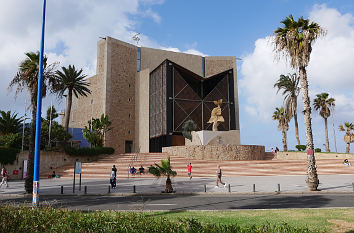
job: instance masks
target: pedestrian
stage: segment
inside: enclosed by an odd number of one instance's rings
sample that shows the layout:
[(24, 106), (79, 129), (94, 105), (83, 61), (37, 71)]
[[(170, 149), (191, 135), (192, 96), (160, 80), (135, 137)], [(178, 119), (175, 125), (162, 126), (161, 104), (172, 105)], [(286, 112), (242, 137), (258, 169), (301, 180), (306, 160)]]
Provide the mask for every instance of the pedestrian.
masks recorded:
[(277, 147), (276, 146), (275, 153), (278, 153), (279, 152), (279, 148)]
[(192, 166), (190, 162), (188, 166), (187, 164), (188, 174), (189, 177), (191, 181), (192, 178)]
[(1, 173), (2, 178), (2, 182), (0, 184), (0, 189), (4, 183), (5, 186), (6, 184), (6, 188), (8, 188), (8, 184), (7, 179), (8, 181), (8, 176), (7, 172), (5, 168), (2, 168)]
[(271, 148), (271, 152), (274, 156), (274, 150), (275, 149)]
[(142, 164), (141, 167), (139, 169), (139, 173), (140, 175), (144, 174), (144, 170), (145, 170)]
[(113, 190), (114, 189), (116, 188), (116, 177), (114, 171), (111, 171), (110, 179), (110, 183)]
[(217, 172), (216, 170), (217, 176), (216, 184), (215, 188), (219, 188), (218, 184), (221, 183), (224, 187), (225, 188), (227, 184), (223, 182), (222, 183), (221, 177), (222, 179), (222, 171), (220, 165), (217, 165)]
[(112, 170), (114, 173), (114, 177), (116, 177), (117, 171), (117, 167), (116, 169), (115, 165), (112, 166)]

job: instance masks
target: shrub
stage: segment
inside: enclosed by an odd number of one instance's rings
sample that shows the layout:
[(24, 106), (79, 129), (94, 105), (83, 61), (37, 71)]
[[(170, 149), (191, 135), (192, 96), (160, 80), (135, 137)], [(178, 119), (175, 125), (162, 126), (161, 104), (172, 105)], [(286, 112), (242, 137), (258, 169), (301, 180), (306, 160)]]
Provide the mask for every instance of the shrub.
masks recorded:
[(19, 134), (9, 133), (11, 134), (1, 135), (0, 138), (0, 146), (15, 148), (21, 148), (22, 138), (23, 137)]
[(321, 148), (317, 148), (316, 147), (315, 152), (321, 152)]
[(306, 145), (296, 145), (296, 147), (298, 150), (299, 151), (305, 151), (306, 149)]
[(18, 152), (19, 154), (19, 149), (13, 148), (4, 147), (0, 147), (0, 162), (2, 165), (13, 164), (17, 157)]
[(114, 153), (114, 149), (110, 147), (103, 147), (85, 148), (80, 148), (78, 149), (70, 147), (66, 147), (65, 150), (66, 153), (72, 156), (94, 156), (104, 154), (112, 154)]
[(172, 221), (162, 217), (150, 217), (140, 213), (103, 212), (103, 211), (88, 212), (72, 211), (60, 209), (56, 209), (49, 207), (34, 208), (26, 207), (15, 207), (7, 205), (0, 205), (0, 232), (14, 232), (19, 233), (26, 232), (125, 232), (129, 233), (134, 232), (140, 233), (159, 232), (173, 233), (182, 232), (186, 233), (191, 232), (230, 232), (269, 233), (273, 232), (292, 233), (314, 232), (306, 228), (289, 226), (285, 223), (281, 223), (276, 225), (266, 224), (259, 226), (252, 225), (246, 226), (241, 226), (236, 223), (226, 225), (222, 224), (212, 224), (208, 223), (204, 224), (195, 219), (181, 218), (177, 221)]

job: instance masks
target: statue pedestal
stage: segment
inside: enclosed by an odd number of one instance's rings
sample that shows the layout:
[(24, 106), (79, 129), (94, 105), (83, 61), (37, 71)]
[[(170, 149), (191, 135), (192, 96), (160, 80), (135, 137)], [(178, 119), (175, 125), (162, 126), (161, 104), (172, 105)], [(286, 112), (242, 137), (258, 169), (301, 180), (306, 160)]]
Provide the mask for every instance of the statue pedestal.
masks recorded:
[(194, 131), (190, 134), (192, 134), (192, 141), (188, 140), (190, 139), (185, 139), (185, 144), (186, 146), (195, 145), (240, 145), (240, 131), (238, 130), (222, 131), (210, 131), (205, 130), (201, 131)]

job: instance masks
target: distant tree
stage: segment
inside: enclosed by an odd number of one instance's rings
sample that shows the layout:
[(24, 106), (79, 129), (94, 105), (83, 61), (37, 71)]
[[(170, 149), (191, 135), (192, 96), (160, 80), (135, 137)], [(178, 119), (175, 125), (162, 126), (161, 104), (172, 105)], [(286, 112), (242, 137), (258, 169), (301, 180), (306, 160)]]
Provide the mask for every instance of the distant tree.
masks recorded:
[(54, 106), (50, 106), (47, 108), (46, 115), (46, 120), (48, 121), (52, 120), (52, 121), (56, 119), (59, 115), (57, 112), (56, 108)]
[(327, 118), (329, 118), (331, 114), (330, 108), (333, 108), (335, 105), (335, 99), (333, 98), (328, 98), (329, 94), (327, 93), (322, 93), (320, 94), (316, 94), (317, 98), (314, 99), (314, 103), (313, 105), (316, 111), (319, 111), (320, 116), (324, 119), (325, 124), (325, 128), (326, 146), (326, 152), (330, 152), (329, 145), (328, 131), (327, 122)]
[(345, 122), (343, 126), (342, 123), (339, 127), (339, 130), (345, 132), (344, 140), (346, 144), (346, 153), (349, 154), (350, 152), (350, 143), (354, 142), (354, 133), (351, 133), (352, 130), (354, 130), (354, 125), (353, 123)]
[(287, 143), (287, 132), (289, 128), (289, 124), (288, 126), (289, 121), (289, 117), (286, 113), (283, 107), (279, 108), (276, 108), (276, 109), (273, 114), (272, 119), (278, 121), (278, 130), (282, 132), (282, 139), (284, 151), (286, 151), (288, 150)]
[(172, 167), (170, 163), (170, 158), (169, 156), (167, 160), (161, 160), (161, 165), (159, 165), (155, 163), (155, 166), (150, 166), (149, 168), (149, 172), (155, 176), (159, 178), (162, 176), (166, 176), (167, 178), (165, 188), (165, 193), (172, 193), (173, 191), (172, 182), (170, 178), (172, 175), (173, 177), (177, 175), (177, 172), (172, 170)]
[(15, 134), (19, 133), (21, 130), (22, 126), (22, 122), (23, 122), (22, 118), (18, 118), (16, 113), (11, 113), (11, 111), (6, 111), (8, 112), (2, 111), (0, 109), (0, 135)]
[(88, 89), (89, 83), (85, 79), (86, 75), (82, 74), (83, 70), (76, 70), (75, 66), (68, 65), (68, 68), (62, 66), (62, 71), (56, 71), (56, 83), (55, 90), (59, 96), (63, 96), (65, 92), (67, 92), (66, 101), (65, 115), (64, 126), (66, 131), (68, 131), (69, 126), (72, 101), (73, 93), (77, 99), (79, 95), (80, 96), (86, 96), (92, 92)]
[[(21, 92), (25, 89), (30, 93), (30, 98), (32, 110), (31, 132), (30, 136), (29, 147), (28, 171), (25, 185), (25, 189), (27, 193), (32, 193), (33, 187), (33, 164), (35, 141), (36, 121), (37, 99), (38, 82), (39, 66), (39, 61), (40, 53), (29, 52), (25, 53), (26, 57), (20, 64), (17, 73), (9, 85), (9, 88), (16, 86), (16, 95)], [(56, 63), (48, 65), (47, 62), (47, 58), (44, 54), (43, 61), (43, 73), (42, 96), (43, 99), (46, 95), (48, 90), (51, 90), (55, 82), (53, 70), (56, 68)]]
[(281, 90), (283, 90), (282, 96), (283, 94), (284, 98), (285, 106), (285, 111), (289, 118), (290, 120), (293, 116), (294, 117), (295, 129), (297, 144), (298, 145), (300, 145), (299, 133), (298, 129), (297, 110), (297, 98), (300, 92), (299, 84), (299, 80), (300, 80), (296, 73), (285, 75), (280, 75), (280, 77), (278, 81), (273, 85), (278, 88), (277, 93)]
[(92, 147), (102, 147), (104, 144), (104, 138), (106, 133), (112, 129), (110, 126), (111, 126), (111, 122), (109, 119), (108, 115), (106, 115), (102, 114), (100, 118), (92, 118), (94, 119), (88, 121), (88, 126), (87, 126), (82, 130), (84, 138), (90, 143)]
[(279, 55), (290, 59), (290, 63), (291, 67), (299, 71), (302, 92), (303, 96), (304, 114), (304, 120), (306, 129), (307, 153), (308, 153), (307, 160), (307, 175), (306, 182), (311, 191), (316, 191), (319, 183), (316, 167), (316, 163), (314, 153), (313, 137), (312, 133), (311, 118), (311, 107), (308, 92), (308, 83), (306, 69), (309, 63), (313, 44), (319, 36), (324, 35), (325, 31), (317, 23), (313, 22), (310, 23), (308, 19), (300, 18), (296, 21), (291, 14), (289, 17), (282, 21), (283, 27), (280, 27), (274, 31), (274, 39), (273, 43), (275, 47), (275, 52)]

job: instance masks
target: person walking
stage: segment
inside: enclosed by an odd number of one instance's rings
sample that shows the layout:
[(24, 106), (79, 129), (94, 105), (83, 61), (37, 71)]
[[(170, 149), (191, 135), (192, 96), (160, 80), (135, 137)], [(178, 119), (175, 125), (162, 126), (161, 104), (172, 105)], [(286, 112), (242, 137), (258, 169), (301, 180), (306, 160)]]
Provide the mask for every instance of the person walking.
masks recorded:
[(187, 164), (188, 174), (189, 177), (191, 181), (192, 178), (192, 166), (190, 162), (188, 166)]
[(117, 171), (117, 167), (116, 169), (115, 165), (112, 166), (112, 170), (114, 173), (114, 177), (116, 177)]
[(4, 186), (5, 184), (7, 189), (8, 187), (7, 176), (8, 178), (7, 172), (5, 168), (2, 168), (1, 173), (2, 178), (2, 182), (0, 184), (0, 189), (4, 183)]
[(116, 188), (116, 177), (114, 171), (111, 171), (110, 180), (111, 188), (114, 189)]
[(217, 165), (217, 172), (216, 170), (217, 176), (216, 184), (215, 188), (219, 188), (219, 185), (217, 184), (221, 183), (224, 187), (224, 188), (226, 187), (226, 183), (222, 182), (221, 178), (222, 176), (222, 171), (220, 165)]

